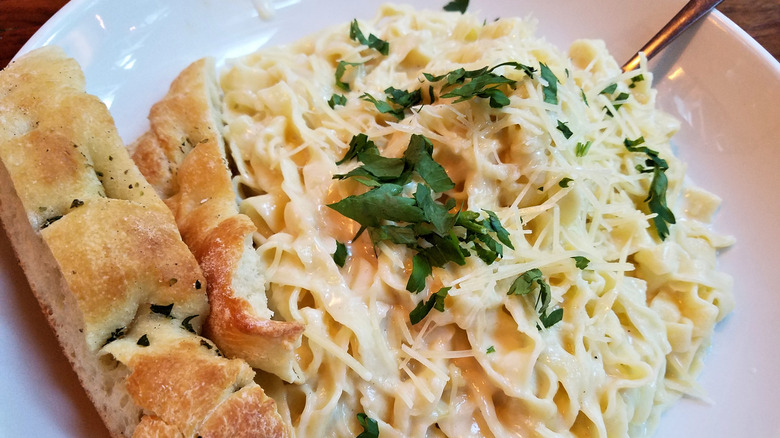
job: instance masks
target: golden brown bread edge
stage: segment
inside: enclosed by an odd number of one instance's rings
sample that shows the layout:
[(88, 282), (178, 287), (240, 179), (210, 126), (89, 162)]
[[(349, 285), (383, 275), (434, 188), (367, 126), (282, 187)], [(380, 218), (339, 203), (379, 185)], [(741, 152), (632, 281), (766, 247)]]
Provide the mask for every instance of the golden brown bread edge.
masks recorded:
[(209, 312), (205, 279), (194, 257), (181, 239), (173, 216), (132, 162), (117, 133), (107, 108), (95, 97), (87, 94), (80, 66), (57, 47), (44, 47), (24, 55), (0, 73), (0, 215), (6, 232), (33, 291), (68, 358), (112, 436), (169, 437), (288, 436), (288, 432), (272, 401), (253, 380), (254, 370), (243, 360), (224, 358), (211, 341), (196, 334)]
[(206, 58), (195, 62), (182, 71), (172, 83), (166, 96), (152, 107), (149, 115), (150, 129), (129, 147), (136, 164), (173, 212), (183, 238), (197, 259), (207, 279), (211, 312), (204, 326), (204, 332), (229, 357), (243, 358), (253, 367), (275, 374), (289, 383), (299, 380), (294, 350), (300, 345), (303, 327), (300, 323), (271, 320), (272, 312), (268, 309), (263, 276), (259, 269), (259, 257), (253, 248), (252, 234), (257, 230), (249, 217), (239, 212), (222, 134), (221, 104), (213, 60)]

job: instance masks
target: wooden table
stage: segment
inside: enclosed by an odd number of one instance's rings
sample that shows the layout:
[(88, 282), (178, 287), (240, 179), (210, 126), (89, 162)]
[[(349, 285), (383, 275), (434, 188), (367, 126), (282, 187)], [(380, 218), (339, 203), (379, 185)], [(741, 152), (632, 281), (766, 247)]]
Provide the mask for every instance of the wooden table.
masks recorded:
[[(0, 68), (5, 67), (11, 59), (26, 41), (57, 11), (65, 4), (68, 0), (0, 0)], [(780, 59), (780, 0), (726, 0), (717, 8), (745, 30), (771, 53), (776, 59)]]

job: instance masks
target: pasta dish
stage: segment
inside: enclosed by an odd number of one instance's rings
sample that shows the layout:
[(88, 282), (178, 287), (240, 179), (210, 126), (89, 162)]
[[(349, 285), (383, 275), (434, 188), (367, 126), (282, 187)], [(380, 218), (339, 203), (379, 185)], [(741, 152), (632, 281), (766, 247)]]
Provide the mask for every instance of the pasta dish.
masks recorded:
[(278, 319), (305, 324), (291, 382), (265, 372), (258, 378), (298, 437), (350, 436), (377, 431), (380, 437), (559, 436), (618, 437), (651, 435), (662, 412), (682, 396), (703, 397), (695, 381), (715, 325), (732, 310), (731, 278), (716, 269), (716, 252), (734, 243), (708, 226), (720, 199), (685, 180), (685, 165), (673, 155), (670, 141), (679, 123), (656, 108), (651, 73), (644, 68), (623, 74), (602, 41), (577, 40), (565, 54), (536, 35), (532, 21), (506, 17), (491, 22), (458, 12), (417, 11), (405, 6), (384, 5), (374, 20), (345, 23), (287, 46), (266, 49), (230, 62), (221, 75), (227, 142), (241, 209), (259, 228), (253, 240), (261, 261), (269, 307)]

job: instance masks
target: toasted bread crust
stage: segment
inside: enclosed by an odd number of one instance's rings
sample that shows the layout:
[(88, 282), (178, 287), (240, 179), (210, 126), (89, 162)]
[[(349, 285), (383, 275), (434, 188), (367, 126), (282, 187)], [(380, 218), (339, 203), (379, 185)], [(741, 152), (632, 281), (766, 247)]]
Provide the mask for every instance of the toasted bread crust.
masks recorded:
[[(125, 150), (106, 107), (84, 91), (84, 80), (78, 65), (58, 48), (46, 47), (29, 53), (0, 73), (0, 200), (0, 216), (32, 287), (76, 373), (113, 436), (196, 436), (205, 422), (220, 423), (220, 414), (235, 419), (237, 411), (264, 413), (263, 422), (246, 422), (245, 432), (253, 436), (287, 436), (280, 416), (267, 408), (271, 402), (253, 380), (254, 372), (244, 360), (223, 358), (208, 340), (195, 334), (207, 316), (206, 281), (194, 257), (180, 237), (172, 213), (143, 178)], [(242, 403), (231, 402), (242, 389), (257, 396)]]
[[(204, 330), (229, 357), (240, 357), (254, 367), (273, 373), (288, 381), (296, 381), (294, 350), (300, 343), (303, 326), (296, 322), (283, 322), (270, 319), (271, 313), (267, 308), (262, 283), (263, 279), (256, 266), (258, 261), (250, 239), (256, 228), (248, 217), (239, 213), (220, 131), (219, 98), (211, 60), (201, 59), (188, 67), (174, 80), (168, 93), (152, 110), (149, 115), (151, 130), (139, 138), (132, 146), (133, 156), (142, 172), (152, 183), (173, 212), (184, 240), (197, 258), (208, 280), (211, 311)], [(249, 283), (259, 283), (260, 291), (244, 286)], [(183, 143), (192, 147), (178, 148)]]

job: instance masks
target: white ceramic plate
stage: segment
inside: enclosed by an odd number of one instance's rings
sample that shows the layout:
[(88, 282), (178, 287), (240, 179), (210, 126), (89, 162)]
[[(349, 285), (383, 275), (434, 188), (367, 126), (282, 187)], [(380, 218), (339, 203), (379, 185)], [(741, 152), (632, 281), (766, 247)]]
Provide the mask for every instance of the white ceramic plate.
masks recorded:
[[(780, 437), (780, 340), (780, 295), (774, 287), (780, 238), (780, 200), (775, 192), (780, 186), (780, 148), (777, 123), (780, 115), (780, 64), (727, 18), (716, 12), (675, 42), (651, 66), (655, 72), (661, 107), (682, 119), (682, 130), (674, 139), (679, 152), (688, 162), (692, 180), (722, 196), (724, 201), (715, 226), (738, 237), (737, 245), (722, 255), (721, 267), (735, 277), (736, 311), (719, 326), (700, 381), (709, 394), (712, 404), (685, 399), (664, 415), (657, 437)], [(161, 97), (176, 74), (191, 61), (208, 54), (220, 60), (250, 52), (261, 46), (291, 41), (328, 25), (373, 16), (379, 1), (311, 0), (73, 0), (56, 15), (23, 47), (22, 52), (51, 43), (60, 45), (84, 67), (88, 91), (100, 97), (109, 107), (126, 143), (145, 130), (149, 106)], [(108, 436), (53, 337), (16, 263), (4, 234), (0, 234), (0, 344), (4, 350), (0, 362), (0, 437)], [(539, 19), (539, 33), (564, 49), (575, 38), (603, 38), (619, 61), (625, 60), (679, 10), (685, 0), (558, 0), (546, 2), (529, 0), (473, 1), (468, 10), (490, 20), (502, 15), (533, 16)], [(268, 3), (275, 11), (271, 19), (260, 18), (256, 4)], [(441, 8), (448, 0), (417, 0), (418, 7)]]

